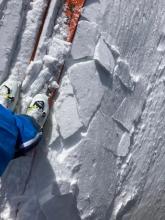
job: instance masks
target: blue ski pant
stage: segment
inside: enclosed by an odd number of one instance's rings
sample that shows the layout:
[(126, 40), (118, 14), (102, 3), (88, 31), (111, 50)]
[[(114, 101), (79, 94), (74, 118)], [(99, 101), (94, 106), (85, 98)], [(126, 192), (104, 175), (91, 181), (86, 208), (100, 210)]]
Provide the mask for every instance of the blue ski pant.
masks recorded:
[(42, 134), (42, 131), (40, 131), (40, 128), (34, 120), (34, 119), (26, 115), (21, 115), (15, 114), (11, 111), (10, 110), (5, 108), (1, 105), (0, 106), (0, 176), (2, 175), (7, 166), (10, 161), (14, 158), (16, 151), (19, 151), (23, 153), (26, 152), (38, 143), (41, 138)]

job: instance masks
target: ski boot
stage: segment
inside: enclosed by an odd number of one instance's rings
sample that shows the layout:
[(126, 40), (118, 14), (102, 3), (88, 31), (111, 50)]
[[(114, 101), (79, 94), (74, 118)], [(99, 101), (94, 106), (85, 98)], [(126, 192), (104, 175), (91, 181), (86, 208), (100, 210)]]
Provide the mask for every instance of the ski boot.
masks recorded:
[(27, 115), (33, 117), (37, 123), (42, 129), (44, 125), (48, 116), (49, 112), (48, 96), (47, 96), (44, 94), (39, 94), (35, 96), (32, 101), (27, 110)]
[(9, 109), (13, 111), (14, 111), (15, 108), (18, 101), (19, 94), (20, 90), (20, 83), (16, 81), (8, 80), (4, 82), (0, 87), (0, 104), (4, 106), (4, 107)]

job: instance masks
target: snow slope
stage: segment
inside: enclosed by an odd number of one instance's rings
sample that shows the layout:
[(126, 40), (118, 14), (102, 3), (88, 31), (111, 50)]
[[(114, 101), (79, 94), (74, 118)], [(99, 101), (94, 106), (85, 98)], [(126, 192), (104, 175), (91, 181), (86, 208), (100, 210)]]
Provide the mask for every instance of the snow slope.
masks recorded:
[[(65, 15), (60, 13), (61, 1), (53, 0), (43, 31), (35, 61), (28, 67), (29, 62), (46, 4), (46, 0), (35, 0), (31, 2), (27, 0), (7, 0), (0, 2), (0, 17), (1, 21), (0, 30), (1, 35), (0, 48), (1, 59), (0, 64), (0, 82), (9, 77), (22, 81), (23, 85), (19, 111), (24, 112), (30, 100), (36, 93), (45, 91), (52, 76), (56, 78), (59, 64), (66, 60), (65, 73), (59, 91), (58, 97), (53, 107), (45, 127), (45, 140), (38, 146), (35, 158), (30, 155), (14, 160), (10, 165), (1, 180), (0, 215), (1, 219), (12, 219), (27, 220), (31, 219), (46, 220), (134, 220), (149, 219), (153, 220), (165, 218), (164, 203), (165, 165), (164, 150), (165, 141), (164, 136), (165, 125), (164, 121), (165, 111), (164, 99), (165, 85), (164, 71), (165, 63), (164, 57), (165, 45), (165, 2), (154, 0), (147, 1), (143, 0), (114, 0), (87, 0), (82, 15), (70, 53), (70, 44), (65, 43), (66, 32)], [(31, 164), (33, 165), (31, 174), (30, 171)]]

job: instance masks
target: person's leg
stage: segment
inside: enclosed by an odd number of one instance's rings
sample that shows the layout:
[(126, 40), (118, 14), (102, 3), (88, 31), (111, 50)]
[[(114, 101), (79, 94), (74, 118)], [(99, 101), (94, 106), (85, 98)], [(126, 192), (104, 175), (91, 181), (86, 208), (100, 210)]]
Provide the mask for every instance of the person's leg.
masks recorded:
[(15, 152), (15, 148), (17, 141), (18, 133), (18, 129), (16, 123), (15, 118), (12, 112), (8, 109), (7, 109), (0, 104), (0, 176), (2, 175), (9, 162), (13, 159)]

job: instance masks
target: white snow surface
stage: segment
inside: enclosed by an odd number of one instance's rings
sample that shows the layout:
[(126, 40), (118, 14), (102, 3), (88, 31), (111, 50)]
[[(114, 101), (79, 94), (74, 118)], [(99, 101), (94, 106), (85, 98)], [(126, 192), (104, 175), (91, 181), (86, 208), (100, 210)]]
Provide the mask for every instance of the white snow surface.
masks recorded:
[(164, 55), (165, 47), (165, 1), (125, 0), (87, 0), (78, 27), (73, 44), (66, 43), (67, 19), (61, 9), (64, 2), (59, 0), (52, 0), (34, 60), (29, 64), (47, 2), (46, 0), (0, 0), (0, 53), (1, 57), (0, 66), (0, 83), (8, 78), (22, 82), (22, 89), (17, 109), (17, 113), (25, 113), (29, 103), (37, 93), (45, 93), (48, 87), (59, 87), (56, 83), (61, 65), (65, 61), (63, 76), (57, 96), (44, 129), (44, 138), (38, 147), (34, 158), (32, 152), (11, 162), (1, 179), (0, 190), (0, 220), (27, 220), (31, 219), (40, 220), (120, 220), (165, 219), (164, 201), (165, 167), (165, 125), (164, 121), (165, 111), (165, 79), (164, 75), (165, 63)]

